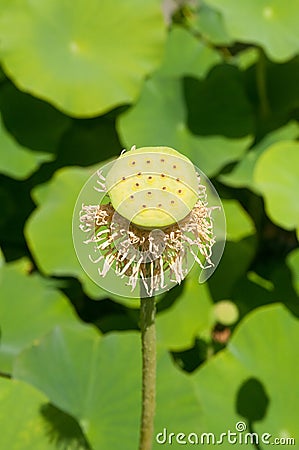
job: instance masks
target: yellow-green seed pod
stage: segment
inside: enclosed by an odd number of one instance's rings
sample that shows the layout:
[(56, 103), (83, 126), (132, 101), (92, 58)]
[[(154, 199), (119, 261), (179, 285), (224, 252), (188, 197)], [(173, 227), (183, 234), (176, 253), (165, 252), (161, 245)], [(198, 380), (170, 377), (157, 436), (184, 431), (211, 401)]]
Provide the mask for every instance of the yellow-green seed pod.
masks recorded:
[(106, 177), (106, 186), (112, 205), (117, 212), (136, 225), (145, 228), (163, 228), (178, 222), (187, 216), (194, 206), (198, 199), (198, 178), (194, 167), (189, 159), (172, 148), (166, 147), (145, 147), (137, 149), (133, 149), (121, 155), (115, 162)]

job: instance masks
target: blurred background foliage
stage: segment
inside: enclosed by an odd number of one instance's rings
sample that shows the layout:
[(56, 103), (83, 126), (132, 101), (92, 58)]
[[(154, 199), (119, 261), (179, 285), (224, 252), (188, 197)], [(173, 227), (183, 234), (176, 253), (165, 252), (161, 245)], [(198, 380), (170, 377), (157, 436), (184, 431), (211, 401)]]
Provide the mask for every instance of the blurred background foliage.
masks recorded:
[[(123, 147), (159, 145), (172, 146), (188, 156), (210, 177), (222, 199), (227, 219), (227, 245), (218, 269), (206, 284), (199, 286), (195, 269), (186, 280), (159, 300), (157, 322), (158, 344), (158, 387), (156, 432), (215, 432), (234, 431), (237, 420), (245, 421), (249, 430), (271, 433), (274, 437), (299, 439), (299, 362), (297, 345), (299, 337), (299, 204), (298, 200), (299, 184), (299, 0), (253, 0), (244, 3), (237, 0), (145, 1), (137, 0), (0, 0), (0, 196), (1, 202), (0, 235), (1, 256), (0, 263), (0, 448), (12, 450), (83, 449), (120, 450), (137, 448), (140, 407), (140, 348), (138, 332), (138, 300), (115, 297), (101, 290), (85, 274), (77, 261), (72, 242), (71, 223), (74, 204), (82, 185), (101, 162), (118, 155)], [(174, 441), (171, 448), (181, 448)]]

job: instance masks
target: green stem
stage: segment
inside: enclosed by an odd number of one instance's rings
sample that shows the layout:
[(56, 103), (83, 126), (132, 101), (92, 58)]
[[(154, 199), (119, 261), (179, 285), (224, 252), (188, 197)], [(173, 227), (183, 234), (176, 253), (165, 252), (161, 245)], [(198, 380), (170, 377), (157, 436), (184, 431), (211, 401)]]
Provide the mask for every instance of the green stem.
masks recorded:
[(156, 310), (155, 297), (147, 297), (142, 286), (141, 287), (140, 325), (141, 329), (142, 347), (142, 409), (140, 433), (140, 437), (139, 450), (151, 450), (152, 446), (154, 430), (155, 401), (156, 393), (156, 339), (155, 316)]
[(270, 107), (268, 99), (267, 91), (266, 68), (266, 59), (264, 54), (262, 50), (260, 50), (260, 53), (258, 61), (256, 67), (256, 79), (259, 98), (260, 104), (260, 109), (262, 117), (266, 118), (269, 115), (270, 111)]

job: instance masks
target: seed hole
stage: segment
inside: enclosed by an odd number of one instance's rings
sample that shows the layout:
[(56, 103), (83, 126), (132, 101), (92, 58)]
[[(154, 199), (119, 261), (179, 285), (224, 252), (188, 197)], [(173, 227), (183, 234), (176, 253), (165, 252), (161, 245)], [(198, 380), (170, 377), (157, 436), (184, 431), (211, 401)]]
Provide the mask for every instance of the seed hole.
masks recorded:
[(151, 192), (149, 190), (148, 195), (151, 195)]
[(181, 194), (182, 192), (181, 188), (179, 191), (178, 189), (178, 193)]
[(171, 204), (174, 204), (175, 203), (173, 199), (171, 202)]
[(162, 172), (161, 177), (165, 177), (165, 173), (164, 175)]
[(165, 185), (164, 187), (162, 187), (163, 190), (167, 190), (166, 189)]
[(162, 204), (160, 203), (159, 202), (158, 207), (162, 207)]
[(141, 172), (138, 172), (137, 175), (140, 176), (141, 176)]
[(129, 197), (132, 199), (134, 199), (134, 196), (132, 195)]
[(138, 187), (139, 185), (139, 183), (136, 183), (135, 186)]
[(165, 162), (165, 159), (162, 159), (159, 161), (164, 162)]
[(137, 163), (134, 161), (132, 161), (132, 165), (135, 165)]
[(125, 180), (127, 178), (123, 177), (122, 176), (122, 180)]
[(146, 208), (146, 205), (144, 204), (141, 206), (144, 208)]
[(146, 163), (149, 164), (150, 164), (150, 160), (147, 160)]
[(175, 180), (179, 182), (181, 180), (178, 178)]
[(152, 176), (149, 176), (148, 179), (151, 180), (152, 178)]
[(177, 166), (175, 165), (173, 165), (173, 167), (175, 170)]

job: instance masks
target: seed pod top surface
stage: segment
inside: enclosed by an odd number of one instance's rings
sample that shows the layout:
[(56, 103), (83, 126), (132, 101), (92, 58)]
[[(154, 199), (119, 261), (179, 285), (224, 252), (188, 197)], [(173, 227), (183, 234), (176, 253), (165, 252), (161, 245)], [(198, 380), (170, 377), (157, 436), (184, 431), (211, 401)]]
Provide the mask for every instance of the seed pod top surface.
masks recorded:
[(198, 199), (198, 178), (194, 167), (189, 159), (172, 148), (166, 147), (144, 147), (137, 149), (133, 149), (124, 153), (115, 161), (106, 178), (106, 186), (112, 205), (117, 212), (136, 225), (145, 228), (162, 228), (173, 224), (181, 220), (189, 214)]

